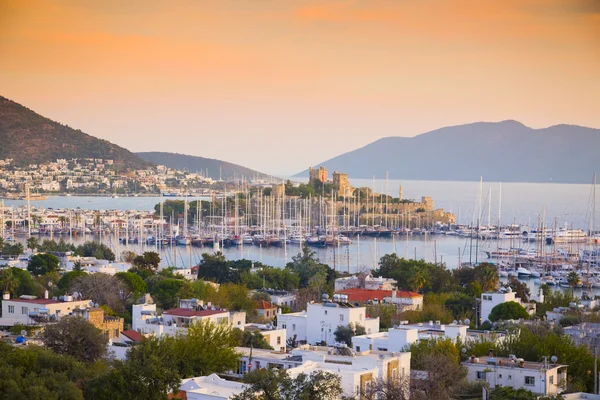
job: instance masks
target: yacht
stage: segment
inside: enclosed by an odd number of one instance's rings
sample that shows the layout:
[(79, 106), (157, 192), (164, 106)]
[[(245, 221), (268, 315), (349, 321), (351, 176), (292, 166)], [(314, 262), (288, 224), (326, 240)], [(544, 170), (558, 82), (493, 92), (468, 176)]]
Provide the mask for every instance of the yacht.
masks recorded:
[(546, 238), (547, 244), (560, 243), (584, 243), (588, 241), (588, 236), (583, 230), (579, 229), (561, 229), (550, 237)]

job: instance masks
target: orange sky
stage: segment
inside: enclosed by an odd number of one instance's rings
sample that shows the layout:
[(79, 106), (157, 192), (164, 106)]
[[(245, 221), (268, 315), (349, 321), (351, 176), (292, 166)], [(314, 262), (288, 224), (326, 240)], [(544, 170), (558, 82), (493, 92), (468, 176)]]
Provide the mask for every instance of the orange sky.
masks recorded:
[(600, 0), (371, 0), (207, 0), (162, 2), (145, 0), (57, 1), (0, 0), (0, 94), (51, 118), (136, 151), (165, 150), (222, 159), (272, 173), (292, 173), (385, 136), (412, 136), (435, 128), (469, 122), (515, 119), (535, 128), (560, 123), (570, 123), (600, 128)]

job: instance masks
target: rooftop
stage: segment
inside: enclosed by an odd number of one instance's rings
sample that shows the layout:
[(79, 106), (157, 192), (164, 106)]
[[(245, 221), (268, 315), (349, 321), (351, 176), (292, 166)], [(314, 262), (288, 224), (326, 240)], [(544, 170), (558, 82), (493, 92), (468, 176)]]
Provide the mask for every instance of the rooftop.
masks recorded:
[(31, 299), (13, 298), (15, 299), (5, 300), (3, 301), (8, 301), (24, 303), (37, 304), (43, 305), (56, 304), (62, 304), (78, 302), (84, 302), (89, 303), (89, 300), (84, 300), (62, 301), (58, 300), (41, 298), (37, 299)]
[(182, 308), (177, 308), (173, 309), (167, 310), (162, 314), (167, 315), (192, 318), (190, 317), (204, 317), (219, 314), (228, 313), (228, 310), (200, 310), (198, 311), (190, 309)]
[(547, 365), (543, 362), (537, 362), (523, 361), (523, 367), (518, 361), (521, 359), (515, 358), (511, 359), (506, 357), (493, 357), (485, 356), (483, 357), (476, 357), (477, 362), (472, 362), (470, 358), (462, 363), (464, 365), (494, 365), (502, 367), (511, 368), (518, 368), (534, 370), (539, 370), (547, 368), (550, 369), (558, 368), (562, 367), (566, 367), (566, 365), (560, 364), (552, 364), (549, 358)]
[(120, 333), (125, 336), (131, 340), (135, 342), (140, 342), (142, 341), (144, 337), (139, 333), (137, 331), (131, 330), (127, 330)]
[[(357, 288), (352, 288), (334, 292), (337, 294), (343, 294), (348, 295), (348, 301), (365, 302), (376, 299), (381, 300), (385, 298), (391, 298), (393, 290), (373, 290)], [(400, 290), (396, 290), (396, 297), (401, 298), (420, 298), (424, 297), (421, 294), (413, 292)]]
[(274, 305), (270, 302), (264, 300), (260, 300), (257, 304), (257, 309), (264, 309), (262, 310), (269, 309), (273, 309), (278, 307)]

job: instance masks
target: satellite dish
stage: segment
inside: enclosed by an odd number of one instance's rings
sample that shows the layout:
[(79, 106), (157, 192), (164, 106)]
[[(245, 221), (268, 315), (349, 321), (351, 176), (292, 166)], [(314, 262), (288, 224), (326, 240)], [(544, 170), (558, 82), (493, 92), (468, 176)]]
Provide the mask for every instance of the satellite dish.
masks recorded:
[(21, 330), (21, 332), (20, 332), (22, 336), (26, 336), (27, 335), (27, 331), (25, 330)]
[(470, 324), (470, 320), (469, 319), (465, 319), (464, 322), (465, 325), (469, 325)]
[(458, 325), (458, 321), (457, 320), (453, 320), (452, 324), (456, 325), (457, 323)]
[(556, 363), (558, 359), (557, 356), (553, 355), (551, 358), (552, 363)]
[(463, 354), (466, 354), (467, 350), (466, 348), (462, 348), (461, 351)]
[(94, 305), (93, 301), (90, 301), (88, 304), (89, 307), (93, 307)]
[(95, 308), (98, 308), (99, 306), (98, 302), (97, 304), (96, 302), (94, 305)]

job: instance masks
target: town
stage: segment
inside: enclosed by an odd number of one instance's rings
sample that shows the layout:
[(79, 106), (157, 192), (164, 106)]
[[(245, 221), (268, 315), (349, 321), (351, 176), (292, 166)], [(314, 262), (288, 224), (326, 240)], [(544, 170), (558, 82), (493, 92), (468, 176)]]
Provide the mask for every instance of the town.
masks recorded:
[[(87, 398), (101, 398), (108, 391), (118, 398), (181, 399), (300, 399), (308, 396), (319, 399), (480, 399), (482, 391), (495, 399), (597, 399), (598, 382), (596, 364), (598, 301), (584, 293), (575, 297), (575, 289), (585, 280), (576, 274), (570, 278), (571, 289), (553, 289), (544, 284), (533, 294), (523, 278), (500, 279), (496, 265), (483, 263), (449, 271), (444, 264), (399, 258), (396, 254), (384, 255), (374, 270), (353, 274), (337, 271), (319, 261), (309, 247), (303, 247), (283, 269), (247, 260), (228, 260), (219, 252), (202, 254), (202, 262), (190, 268), (160, 268), (160, 255), (151, 251), (116, 255), (105, 245), (92, 241), (76, 246), (48, 239), (40, 243), (33, 236), (19, 258), (6, 261), (0, 272), (2, 343), (3, 369), (20, 369), (35, 377), (35, 385), (7, 377), (18, 393), (32, 386), (46, 392), (60, 386), (59, 399), (71, 392)], [(26, 357), (47, 360), (22, 370)], [(3, 253), (18, 244), (0, 242)]]

